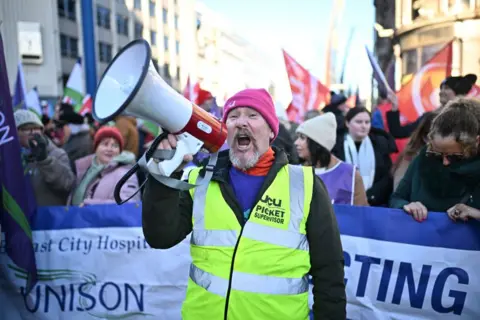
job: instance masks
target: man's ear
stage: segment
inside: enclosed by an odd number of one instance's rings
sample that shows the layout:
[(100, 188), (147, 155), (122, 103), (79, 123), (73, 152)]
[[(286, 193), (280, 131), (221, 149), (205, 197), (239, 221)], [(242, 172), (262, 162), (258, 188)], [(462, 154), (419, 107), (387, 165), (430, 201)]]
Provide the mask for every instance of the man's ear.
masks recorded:
[(274, 133), (271, 129), (270, 132), (269, 136), (270, 140), (273, 140), (274, 136)]

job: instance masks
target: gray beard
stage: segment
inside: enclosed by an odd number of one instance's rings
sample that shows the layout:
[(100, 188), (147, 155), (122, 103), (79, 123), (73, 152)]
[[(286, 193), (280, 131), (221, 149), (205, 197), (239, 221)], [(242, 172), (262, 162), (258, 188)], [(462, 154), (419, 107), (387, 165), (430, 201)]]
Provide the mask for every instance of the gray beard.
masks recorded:
[(250, 159), (245, 160), (241, 160), (237, 157), (232, 149), (230, 149), (229, 152), (229, 156), (230, 160), (235, 167), (242, 170), (246, 170), (254, 167), (257, 163), (260, 157), (260, 155), (256, 150), (253, 155)]

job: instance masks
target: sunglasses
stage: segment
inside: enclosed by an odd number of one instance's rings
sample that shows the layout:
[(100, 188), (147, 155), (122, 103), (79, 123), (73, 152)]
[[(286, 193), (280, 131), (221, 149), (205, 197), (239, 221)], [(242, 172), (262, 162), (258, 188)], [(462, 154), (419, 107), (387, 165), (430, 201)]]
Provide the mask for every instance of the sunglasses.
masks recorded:
[(459, 162), (465, 159), (465, 154), (461, 153), (453, 153), (447, 154), (429, 150), (429, 151), (426, 152), (427, 157), (435, 158), (441, 161), (443, 161), (443, 159), (447, 159), (449, 163), (454, 163)]

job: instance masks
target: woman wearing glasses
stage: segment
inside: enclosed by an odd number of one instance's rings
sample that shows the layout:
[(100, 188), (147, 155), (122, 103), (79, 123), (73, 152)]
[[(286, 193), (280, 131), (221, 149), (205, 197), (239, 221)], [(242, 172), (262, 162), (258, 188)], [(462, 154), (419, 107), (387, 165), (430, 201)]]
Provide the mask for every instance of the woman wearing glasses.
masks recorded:
[(427, 144), (412, 162), (391, 198), (389, 207), (396, 208), (402, 208), (418, 222), (426, 221), (428, 211), (447, 212), (452, 219), (467, 219), (480, 217), (480, 156), (479, 152), (480, 114), (480, 102), (474, 99), (462, 98), (450, 102), (433, 121), (427, 139)]

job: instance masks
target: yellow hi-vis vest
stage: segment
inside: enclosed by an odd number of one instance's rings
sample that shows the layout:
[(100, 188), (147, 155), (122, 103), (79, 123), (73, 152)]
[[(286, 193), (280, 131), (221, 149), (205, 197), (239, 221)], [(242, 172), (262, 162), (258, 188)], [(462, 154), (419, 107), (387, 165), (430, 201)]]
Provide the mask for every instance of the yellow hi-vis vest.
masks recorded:
[[(307, 320), (309, 316), (308, 297), (308, 273), (310, 269), (309, 246), (306, 235), (306, 223), (310, 210), (314, 178), (311, 168), (298, 166), (286, 165), (278, 173), (273, 182), (252, 209), (248, 220), (242, 228), (232, 210), (223, 198), (219, 184), (213, 181), (208, 184), (201, 185), (190, 191), (193, 199), (193, 231), (191, 235), (191, 250), (192, 262), (190, 270), (187, 292), (182, 311), (183, 320)], [(195, 183), (200, 169), (194, 169), (189, 175), (189, 183)]]

